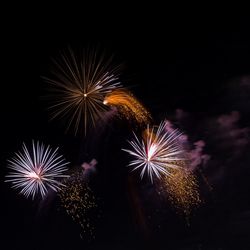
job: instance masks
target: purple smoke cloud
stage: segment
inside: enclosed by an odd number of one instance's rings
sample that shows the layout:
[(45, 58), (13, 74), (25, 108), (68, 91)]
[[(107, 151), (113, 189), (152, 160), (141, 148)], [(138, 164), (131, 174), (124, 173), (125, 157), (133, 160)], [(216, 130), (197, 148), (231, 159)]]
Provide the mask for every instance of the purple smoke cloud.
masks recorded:
[(166, 130), (170, 132), (174, 130), (174, 127), (179, 127), (187, 132), (180, 137), (180, 142), (186, 150), (190, 161), (189, 168), (192, 172), (198, 168), (202, 168), (205, 172), (211, 183), (219, 183), (220, 180), (229, 174), (233, 175), (234, 172), (239, 171), (239, 166), (240, 164), (244, 165), (247, 160), (248, 163), (246, 153), (250, 143), (250, 127), (243, 126), (241, 122), (241, 113), (238, 111), (232, 111), (219, 115), (213, 116), (199, 115), (199, 117), (194, 114), (189, 113), (181, 109), (177, 109), (174, 114), (167, 122), (166, 126)]
[[(198, 166), (202, 166), (205, 165), (210, 158), (211, 157), (207, 154), (203, 153), (205, 145), (206, 145), (204, 141), (202, 140), (197, 141), (193, 143), (190, 142), (189, 139), (188, 135), (183, 133), (178, 139), (179, 142), (186, 151), (187, 155), (188, 158), (190, 162), (188, 166), (188, 170), (194, 171)], [(165, 130), (170, 133), (174, 131), (175, 129), (173, 123), (172, 124), (169, 120), (165, 120)], [(178, 119), (182, 118), (187, 117), (187, 113), (179, 109), (177, 111)]]
[(223, 138), (226, 143), (230, 142), (230, 145), (233, 145), (237, 153), (249, 143), (249, 133), (250, 129), (246, 127), (247, 128), (239, 128), (238, 124), (240, 117), (240, 113), (237, 111), (232, 111), (230, 114), (222, 115), (217, 118), (217, 122), (219, 126), (218, 130), (220, 133), (222, 140)]
[(193, 143), (194, 149), (190, 150), (188, 153), (189, 158), (191, 162), (190, 161), (189, 167), (191, 171), (195, 170), (198, 166), (202, 166), (206, 165), (210, 158), (210, 155), (206, 154), (203, 153), (204, 148), (205, 146), (205, 142), (202, 140), (196, 141), (198, 142)]
[(89, 163), (84, 162), (81, 166), (85, 171), (89, 170), (92, 169), (90, 170), (95, 169), (93, 168), (97, 165), (98, 161), (97, 163), (96, 159), (92, 159)]
[(96, 167), (97, 163), (98, 163), (96, 159), (92, 159), (89, 163), (85, 162), (80, 166), (84, 169), (84, 172), (83, 173), (85, 178), (88, 178), (91, 174), (96, 173)]

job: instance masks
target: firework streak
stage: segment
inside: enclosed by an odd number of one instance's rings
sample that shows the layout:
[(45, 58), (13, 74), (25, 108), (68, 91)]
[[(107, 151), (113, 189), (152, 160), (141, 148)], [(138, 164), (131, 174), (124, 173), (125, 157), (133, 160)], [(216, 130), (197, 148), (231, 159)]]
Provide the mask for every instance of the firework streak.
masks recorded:
[(106, 105), (115, 106), (118, 110), (119, 113), (128, 120), (132, 120), (137, 122), (136, 123), (143, 126), (149, 123), (151, 119), (151, 115), (150, 114), (143, 106), (131, 93), (126, 90), (122, 89), (117, 89), (107, 94), (105, 98), (103, 103)]

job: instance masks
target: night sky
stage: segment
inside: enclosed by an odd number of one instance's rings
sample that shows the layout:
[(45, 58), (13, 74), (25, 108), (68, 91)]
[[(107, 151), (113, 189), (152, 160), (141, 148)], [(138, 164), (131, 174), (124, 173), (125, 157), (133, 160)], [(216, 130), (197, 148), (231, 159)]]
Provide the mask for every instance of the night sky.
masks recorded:
[[(236, 21), (222, 18), (218, 21), (199, 17), (165, 18), (161, 16), (156, 20), (151, 17), (141, 19), (135, 15), (133, 20), (125, 20), (116, 13), (113, 20), (96, 22), (87, 17), (68, 20), (66, 15), (49, 19), (45, 16), (32, 26), (27, 24), (15, 24), (5, 33), (2, 60), (3, 64), (1, 110), (1, 232), (1, 249), (162, 249), (250, 249), (250, 158), (249, 154), (250, 138), (250, 57), (249, 22), (244, 18)], [(191, 214), (189, 222), (173, 208), (169, 202), (158, 195), (153, 185), (145, 178), (141, 181), (138, 172), (131, 172), (126, 167), (130, 158), (120, 149), (128, 147), (127, 141), (132, 135), (133, 126), (126, 121), (117, 118), (108, 120), (105, 125), (98, 121), (96, 129), (89, 130), (86, 137), (65, 134), (62, 120), (49, 121), (48, 105), (45, 100), (47, 85), (40, 77), (49, 74), (51, 59), (69, 45), (73, 48), (84, 48), (88, 46), (99, 46), (114, 55), (114, 63), (124, 65), (121, 75), (122, 82), (151, 113), (155, 124), (159, 124), (161, 120), (167, 119), (188, 136), (191, 147), (195, 148), (197, 141), (205, 142), (200, 155), (209, 155), (209, 160), (194, 166), (199, 182), (203, 203)], [(98, 210), (89, 215), (96, 228), (96, 239), (91, 241), (80, 237), (80, 228), (71, 219), (60, 206), (57, 195), (50, 193), (45, 201), (26, 199), (4, 181), (7, 170), (7, 162), (21, 146), (23, 141), (30, 144), (32, 139), (42, 141), (55, 147), (60, 146), (60, 151), (71, 164), (71, 168), (77, 168), (84, 162), (90, 162), (94, 157), (98, 162), (95, 173), (91, 178), (90, 185), (97, 198)]]

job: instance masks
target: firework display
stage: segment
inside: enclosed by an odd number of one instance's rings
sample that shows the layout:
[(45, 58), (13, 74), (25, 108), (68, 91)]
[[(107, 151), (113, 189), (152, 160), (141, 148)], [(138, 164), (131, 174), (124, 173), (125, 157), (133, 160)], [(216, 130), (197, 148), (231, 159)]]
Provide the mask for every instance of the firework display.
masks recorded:
[(143, 106), (131, 93), (124, 89), (119, 89), (111, 92), (107, 94), (104, 100), (104, 104), (109, 106), (113, 106), (117, 108), (120, 114), (128, 120), (131, 120), (136, 121), (137, 124), (144, 126), (150, 122), (151, 120), (151, 116), (150, 114)]
[[(54, 149), (41, 143), (32, 141), (31, 149), (23, 143), (22, 150), (16, 153), (14, 157), (8, 161), (8, 168), (12, 170), (6, 177), (6, 182), (10, 182), (13, 188), (18, 189), (26, 198), (45, 197), (49, 190), (54, 190), (53, 195), (59, 199), (59, 208), (71, 219), (80, 231), (81, 239), (95, 239), (97, 230), (95, 220), (98, 216), (99, 202), (97, 206), (98, 190), (106, 198), (106, 189), (102, 187), (111, 179), (119, 182), (117, 177), (126, 172), (125, 165), (132, 171), (139, 171), (140, 179), (135, 178), (135, 182), (130, 180), (128, 196), (132, 195), (129, 200), (131, 207), (137, 206), (137, 215), (144, 231), (150, 231), (146, 220), (153, 217), (147, 211), (141, 212), (143, 193), (151, 193), (158, 198), (152, 190), (160, 189), (159, 193), (164, 199), (164, 205), (167, 200), (177, 212), (183, 214), (188, 217), (193, 209), (198, 207), (202, 200), (199, 190), (198, 180), (193, 170), (202, 161), (197, 161), (198, 157), (204, 160), (206, 156), (201, 157), (201, 149), (205, 146), (199, 140), (194, 151), (188, 151), (185, 145), (189, 145), (188, 136), (182, 133), (168, 120), (164, 120), (159, 123), (154, 123), (151, 114), (131, 92), (122, 87), (119, 77), (119, 67), (113, 66), (112, 58), (97, 51), (84, 50), (79, 53), (69, 49), (61, 53), (60, 57), (53, 61), (54, 68), (50, 76), (43, 78), (49, 85), (50, 95), (46, 96), (50, 99), (49, 108), (51, 119), (59, 119), (66, 126), (66, 131), (73, 130), (74, 134), (73, 141), (78, 136), (76, 143), (85, 143), (80, 145), (79, 156), (72, 159), (76, 161), (77, 168), (68, 168), (68, 163), (58, 152), (58, 148)], [(107, 141), (113, 129), (112, 125), (105, 127), (117, 116), (133, 127), (133, 131), (129, 128), (125, 136), (119, 131), (113, 141), (115, 145), (109, 148)], [(129, 158), (124, 160), (124, 164), (120, 164), (116, 157), (111, 160), (107, 158), (118, 148), (118, 153), (123, 152)], [(128, 148), (116, 147), (117, 140), (121, 138), (124, 143), (128, 142)], [(137, 195), (133, 189), (133, 185), (137, 185), (137, 180), (139, 187), (143, 187)], [(108, 190), (108, 195), (115, 190), (119, 190), (118, 184)], [(101, 178), (92, 179), (93, 175), (102, 174)], [(79, 163), (81, 157), (91, 161)], [(154, 208), (156, 203), (149, 201), (145, 207), (150, 203)], [(114, 218), (112, 207), (109, 218)], [(133, 133), (131, 139), (127, 140), (127, 135)], [(100, 172), (97, 164), (104, 167)], [(93, 188), (92, 183), (97, 184), (97, 189)], [(106, 154), (105, 148), (112, 149)], [(110, 168), (105, 168), (106, 164), (111, 164)], [(94, 152), (102, 149), (104, 153)], [(97, 141), (104, 135), (103, 141)], [(122, 165), (121, 170), (116, 165)], [(113, 202), (113, 198), (106, 203)], [(98, 162), (93, 156), (97, 156)], [(131, 212), (136, 214), (135, 209)]]
[(33, 200), (35, 196), (39, 194), (43, 197), (45, 196), (49, 188), (55, 191), (58, 191), (62, 185), (60, 178), (69, 177), (63, 173), (67, 170), (67, 164), (68, 164), (62, 156), (58, 154), (58, 148), (54, 150), (50, 147), (38, 142), (32, 141), (32, 149), (29, 150), (24, 142), (23, 144), (22, 151), (15, 153), (15, 156), (10, 160), (8, 166), (12, 171), (5, 177), (7, 178), (6, 182), (11, 182), (13, 187), (13, 188), (21, 190), (19, 192), (27, 197), (31, 196)]
[(120, 87), (121, 85), (118, 78), (118, 67), (112, 67), (111, 63), (112, 57), (106, 57), (98, 51), (83, 51), (81, 55), (75, 54), (70, 48), (68, 51), (61, 54), (61, 58), (54, 60), (54, 66), (53, 77), (49, 78), (47, 77), (43, 78), (50, 84), (51, 100), (51, 104), (50, 108), (52, 116), (52, 119), (57, 118), (66, 118), (66, 131), (72, 127), (76, 135), (83, 127), (86, 136), (87, 127), (95, 125), (96, 120), (102, 118), (102, 113), (108, 109), (103, 103), (105, 96), (113, 90)]
[(134, 140), (129, 141), (129, 144), (132, 146), (133, 150), (123, 149), (135, 158), (129, 165), (134, 167), (133, 170), (140, 169), (141, 171), (141, 179), (144, 175), (146, 171), (149, 176), (153, 183), (153, 177), (161, 178), (162, 175), (171, 175), (170, 169), (176, 169), (180, 168), (179, 162), (183, 160), (182, 151), (178, 143), (178, 139), (181, 134), (176, 130), (170, 133), (169, 133), (164, 130), (165, 122), (162, 122), (158, 128), (147, 128), (143, 135), (143, 139), (141, 141), (134, 133)]

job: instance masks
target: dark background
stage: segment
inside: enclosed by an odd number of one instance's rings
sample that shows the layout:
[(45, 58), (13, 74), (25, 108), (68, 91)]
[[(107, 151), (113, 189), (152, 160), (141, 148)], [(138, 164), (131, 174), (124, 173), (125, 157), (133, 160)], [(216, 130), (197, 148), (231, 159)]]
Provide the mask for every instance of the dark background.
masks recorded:
[[(177, 15), (173, 18), (161, 13), (156, 19), (151, 15), (145, 15), (142, 19), (137, 13), (120, 16), (119, 12), (112, 16), (97, 19), (98, 13), (92, 13), (82, 18), (70, 18), (67, 12), (56, 17), (53, 12), (48, 16), (43, 14), (37, 22), (31, 17), (26, 24), (17, 21), (9, 27), (3, 37), (2, 57), (3, 73), (2, 78), (1, 133), (1, 239), (1, 249), (231, 249), (248, 249), (250, 236), (249, 159), (248, 155), (241, 155), (234, 164), (239, 164), (237, 169), (219, 178), (212, 193), (207, 191), (205, 185), (201, 182), (201, 187), (204, 191), (205, 202), (191, 217), (189, 227), (183, 217), (176, 214), (168, 202), (162, 202), (153, 189), (145, 180), (141, 182), (136, 174), (132, 178), (125, 167), (128, 161), (126, 154), (119, 149), (127, 146), (126, 142), (127, 136), (131, 136), (131, 127), (123, 121), (115, 120), (106, 125), (100, 134), (91, 130), (85, 139), (66, 134), (60, 126), (60, 121), (49, 123), (46, 105), (41, 97), (47, 85), (40, 78), (49, 71), (50, 58), (68, 45), (82, 47), (96, 43), (115, 55), (115, 61), (122, 62), (125, 66), (122, 76), (124, 83), (150, 111), (156, 123), (165, 117), (173, 118), (176, 108), (186, 110), (192, 117), (191, 126), (179, 125), (194, 141), (198, 138), (208, 141), (207, 153), (212, 154), (217, 161), (209, 166), (216, 174), (216, 168), (229, 151), (217, 150), (201, 128), (200, 117), (204, 120), (230, 112), (237, 109), (242, 114), (239, 127), (249, 127), (249, 100), (246, 96), (243, 103), (238, 91), (237, 80), (250, 75), (250, 59), (249, 23), (247, 18), (201, 16)], [(40, 206), (38, 201), (26, 200), (4, 182), (4, 177), (7, 173), (6, 162), (20, 147), (23, 141), (30, 143), (33, 138), (60, 147), (60, 151), (75, 166), (96, 157), (98, 173), (91, 184), (99, 198), (101, 218), (96, 221), (96, 239), (91, 242), (80, 238), (78, 226), (69, 219), (58, 207), (56, 199)], [(142, 230), (136, 218), (138, 209), (144, 211), (148, 232)], [(131, 202), (129, 179), (141, 202), (141, 207), (136, 207)], [(208, 178), (210, 169), (206, 168)], [(231, 88), (232, 82), (237, 84)]]

